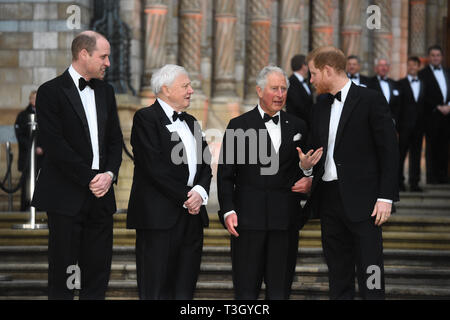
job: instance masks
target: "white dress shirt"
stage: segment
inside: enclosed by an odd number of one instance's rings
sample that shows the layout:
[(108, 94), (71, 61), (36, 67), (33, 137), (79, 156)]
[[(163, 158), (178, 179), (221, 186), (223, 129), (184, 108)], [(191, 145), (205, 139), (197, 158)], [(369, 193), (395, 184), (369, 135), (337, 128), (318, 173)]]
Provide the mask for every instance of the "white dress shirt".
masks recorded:
[(430, 67), (437, 81), (441, 91), (443, 98), (443, 103), (444, 105), (447, 100), (447, 85), (445, 77), (442, 66), (440, 66), (440, 70), (434, 70), (433, 66), (430, 63)]
[[(341, 94), (341, 102), (335, 98), (331, 106), (331, 110), (329, 127), (329, 131), (327, 151), (324, 168), (324, 173), (321, 180), (328, 182), (338, 180), (338, 176), (336, 166), (334, 159), (334, 151), (337, 131), (343, 109), (347, 96), (351, 86), (352, 81), (348, 80), (344, 87), (340, 90)], [(392, 200), (380, 198), (376, 200), (385, 202), (392, 203)], [(311, 174), (307, 171), (303, 170), (304, 174), (308, 176)]]
[[(275, 124), (272, 120), (265, 122), (265, 125), (275, 150), (278, 153), (281, 143), (281, 120), (280, 111), (279, 111), (273, 117), (278, 116), (279, 120), (277, 124)], [(258, 110), (260, 113), (262, 118), (264, 117), (264, 113), (265, 113), (259, 104), (258, 105)]]
[(309, 95), (311, 95), (311, 92), (306, 82), (305, 81), (304, 77), (300, 74), (296, 72), (294, 72), (294, 74), (298, 79), (308, 94)]
[(81, 100), (85, 113), (88, 125), (90, 136), (91, 143), (92, 147), (93, 158), (92, 162), (91, 169), (95, 170), (99, 170), (99, 150), (98, 133), (97, 112), (95, 100), (95, 93), (93, 89), (87, 85), (82, 92), (79, 88), (79, 79), (83, 77), (74, 69), (72, 65), (68, 69), (70, 75), (72, 78), (79, 93)]
[(385, 97), (387, 102), (389, 103), (391, 98), (390, 95), (391, 95), (390, 90), (389, 83), (387, 81), (383, 80), (382, 80), (380, 76), (377, 76), (384, 96)]
[[(168, 104), (164, 101), (158, 98), (157, 100), (161, 106), (168, 118), (170, 119), (171, 123), (169, 131), (173, 132), (174, 130), (179, 135), (185, 148), (188, 162), (189, 175), (187, 183), (187, 186), (192, 187), (192, 190), (197, 191), (203, 199), (203, 205), (206, 205), (208, 200), (208, 194), (202, 186), (198, 185), (193, 186), (194, 180), (196, 174), (197, 166), (197, 146), (195, 138), (186, 122), (178, 119), (174, 122), (172, 117), (175, 110)], [(178, 112), (179, 114), (182, 112)]]
[(414, 77), (410, 75), (407, 76), (410, 84), (410, 86), (412, 90), (415, 101), (417, 102), (419, 98), (420, 88), (420, 81), (415, 81), (413, 83), (413, 79), (417, 79), (418, 80), (418, 76)]
[[(359, 73), (355, 73), (357, 74), (353, 75), (355, 78), (352, 78), (351, 81), (354, 81), (352, 82), (359, 86), (360, 84), (360, 77)], [(350, 79), (350, 77), (351, 75), (349, 74), (347, 74)]]

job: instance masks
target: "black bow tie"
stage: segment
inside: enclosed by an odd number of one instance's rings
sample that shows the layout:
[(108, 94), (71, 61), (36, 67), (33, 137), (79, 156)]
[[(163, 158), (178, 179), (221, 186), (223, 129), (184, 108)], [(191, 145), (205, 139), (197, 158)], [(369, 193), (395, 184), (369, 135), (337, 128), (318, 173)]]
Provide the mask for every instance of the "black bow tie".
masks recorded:
[(417, 78), (412, 78), (411, 80), (412, 84), (414, 82), (419, 82), (419, 79)]
[(79, 81), (79, 87), (80, 91), (83, 91), (86, 87), (87, 86), (91, 87), (93, 90), (95, 86), (92, 80), (88, 81), (87, 82), (84, 78), (80, 78)]
[(339, 100), (337, 101), (341, 101), (341, 91), (340, 91), (335, 95), (334, 94), (333, 98)]
[(441, 70), (441, 67), (439, 66), (433, 66), (433, 70), (437, 71), (435, 70)]
[(267, 122), (271, 120), (276, 124), (278, 124), (279, 118), (279, 116), (277, 115), (272, 117), (265, 113), (263, 118), (264, 122)]
[(175, 110), (172, 117), (174, 123), (178, 118), (180, 121), (184, 121), (185, 120), (186, 112), (181, 112), (179, 115)]
[(355, 75), (348, 74), (348, 78), (351, 79), (358, 79), (358, 77), (359, 76)]
[(387, 81), (387, 77), (380, 77), (379, 80), (382, 81), (388, 82)]

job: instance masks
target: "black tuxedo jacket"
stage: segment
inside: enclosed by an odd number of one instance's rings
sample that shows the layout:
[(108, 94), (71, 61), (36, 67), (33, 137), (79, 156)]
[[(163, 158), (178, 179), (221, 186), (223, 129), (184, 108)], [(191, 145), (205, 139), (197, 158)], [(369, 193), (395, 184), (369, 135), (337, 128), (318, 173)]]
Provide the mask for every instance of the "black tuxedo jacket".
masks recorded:
[[(41, 141), (45, 154), (44, 162), (37, 180), (32, 205), (41, 210), (72, 216), (77, 214), (81, 208), (86, 196), (90, 193), (89, 184), (96, 174), (91, 168), (93, 156), (88, 124), (79, 93), (67, 69), (62, 75), (41, 85), (37, 93), (36, 103), (37, 119)], [(113, 88), (104, 81), (93, 79), (97, 113), (100, 172), (112, 171), (117, 177), (122, 159), (122, 135), (119, 122), (114, 92)], [(107, 211), (112, 214), (116, 212), (116, 206), (113, 186), (101, 199)]]
[[(398, 202), (398, 163), (399, 155), (397, 138), (386, 100), (383, 95), (373, 90), (358, 86), (352, 83), (346, 99), (338, 126), (334, 150), (334, 159), (337, 171), (340, 192), (347, 217), (352, 221), (361, 221), (369, 219), (378, 198), (389, 199)], [(310, 217), (317, 218), (319, 204), (318, 187), (322, 181), (327, 150), (332, 99), (323, 99), (314, 107), (312, 129), (309, 135), (310, 146), (315, 150), (323, 146), (323, 156), (313, 171), (314, 178), (310, 198), (305, 207)]]
[(293, 114), (303, 120), (307, 123), (308, 127), (310, 127), (310, 119), (311, 109), (314, 103), (313, 101), (312, 90), (308, 83), (308, 87), (310, 88), (311, 95), (308, 94), (304, 87), (295, 74), (293, 74), (289, 79), (290, 84), (287, 95), (286, 105), (286, 109), (287, 113)]
[[(306, 125), (304, 121), (283, 111), (280, 116), (281, 126), (281, 143), (278, 154), (276, 154), (264, 122), (257, 107), (252, 110), (231, 120), (224, 135), (218, 168), (217, 180), (219, 205), (220, 205), (219, 218), (224, 225), (224, 214), (232, 210), (236, 211), (238, 218), (238, 228), (242, 230), (287, 230), (293, 227), (297, 227), (301, 217), (301, 194), (292, 192), (291, 188), (303, 175), (299, 167), (299, 160), (296, 146), (304, 147), (306, 142)], [(274, 165), (263, 159), (267, 154), (268, 147), (272, 155), (278, 159), (278, 170), (274, 170), (272, 175), (262, 174), (262, 170)], [(238, 131), (248, 134), (251, 138), (237, 139)]]
[[(127, 228), (136, 229), (168, 229), (174, 226), (180, 215), (190, 213), (182, 207), (192, 187), (187, 186), (189, 171), (187, 160), (177, 165), (172, 158), (172, 153), (182, 143), (180, 137), (175, 133), (176, 140), (172, 141), (172, 134), (166, 126), (172, 123), (157, 100), (152, 106), (141, 109), (135, 113), (131, 136), (131, 143), (133, 150), (135, 167), (131, 192), (128, 206), (127, 223)], [(201, 185), (208, 194), (212, 177), (210, 163), (211, 155), (206, 141), (202, 136), (200, 127), (193, 116), (186, 114), (185, 120), (195, 137), (197, 145), (202, 147), (197, 149), (197, 170), (193, 185)], [(208, 216), (205, 206), (202, 206), (200, 212), (204, 227), (208, 226)], [(182, 156), (186, 157), (184, 146), (181, 150)]]
[[(392, 116), (392, 117), (396, 122), (397, 123), (399, 117), (400, 103), (400, 94), (399, 89), (397, 83), (393, 79), (389, 78), (387, 80), (390, 90), (390, 99), (388, 102), (389, 108), (391, 112)], [(367, 87), (371, 89), (375, 90), (381, 93), (383, 97), (384, 97), (382, 89), (379, 81), (377, 76), (375, 76), (371, 78), (370, 77)]]
[[(366, 86), (364, 87), (368, 87), (370, 84), (370, 78), (366, 76), (359, 74), (360, 84), (361, 85)], [(349, 77), (350, 78), (349, 74), (347, 74)]]
[(414, 130), (422, 130), (425, 125), (424, 117), (425, 113), (425, 85), (424, 81), (419, 78), (420, 84), (420, 88), (418, 101), (415, 100), (413, 91), (410, 84), (408, 77), (406, 77), (398, 81), (400, 92), (400, 108), (398, 121), (397, 126), (398, 130), (400, 134), (412, 132)]
[(440, 112), (435, 108), (439, 105), (443, 105), (447, 104), (450, 100), (450, 70), (443, 68), (444, 74), (446, 79), (447, 87), (447, 101), (445, 101), (441, 91), (438, 83), (430, 66), (425, 66), (419, 73), (419, 77), (426, 83), (425, 94), (425, 110), (426, 116), (430, 116), (434, 112)]

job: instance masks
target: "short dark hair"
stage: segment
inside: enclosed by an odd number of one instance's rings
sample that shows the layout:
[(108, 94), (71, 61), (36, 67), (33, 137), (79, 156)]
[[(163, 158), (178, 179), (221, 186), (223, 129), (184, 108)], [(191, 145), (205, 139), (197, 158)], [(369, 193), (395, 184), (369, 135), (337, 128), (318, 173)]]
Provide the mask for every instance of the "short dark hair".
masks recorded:
[(306, 64), (306, 56), (301, 54), (296, 54), (291, 60), (291, 67), (292, 71), (300, 70), (304, 64), (305, 66)]
[(360, 62), (360, 60), (358, 56), (354, 55), (350, 55), (347, 57), (347, 61), (352, 59), (356, 59), (359, 64)]
[(72, 55), (72, 60), (74, 61), (78, 60), (78, 56), (80, 52), (84, 49), (91, 55), (97, 48), (96, 44), (98, 38), (102, 38), (107, 39), (103, 35), (97, 32), (88, 30), (79, 34), (73, 39), (71, 47)]
[(429, 47), (427, 52), (429, 56), (429, 54), (430, 54), (432, 50), (438, 50), (442, 53), (441, 54), (443, 53), (442, 47), (436, 44), (434, 45), (433, 45)]
[(413, 61), (417, 63), (420, 67), (421, 63), (421, 62), (419, 58), (420, 57), (415, 56), (411, 56), (409, 57), (408, 57), (407, 61), (410, 62), (408, 61)]

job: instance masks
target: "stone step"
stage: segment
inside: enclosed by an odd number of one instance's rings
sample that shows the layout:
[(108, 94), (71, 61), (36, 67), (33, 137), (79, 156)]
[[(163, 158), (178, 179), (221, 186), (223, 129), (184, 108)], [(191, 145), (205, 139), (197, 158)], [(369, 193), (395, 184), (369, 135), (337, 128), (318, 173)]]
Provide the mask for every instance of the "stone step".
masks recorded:
[[(403, 299), (407, 300), (422, 299), (450, 299), (450, 289), (438, 287), (430, 285), (423, 286), (405, 285), (398, 284), (392, 285), (386, 284), (386, 299)], [(0, 300), (10, 300), (12, 297), (22, 299), (32, 298), (36, 297), (45, 298), (47, 293), (47, 280), (14, 280), (0, 282)], [(202, 300), (211, 299), (233, 299), (233, 284), (229, 281), (205, 282), (198, 281), (194, 299)], [(306, 283), (294, 282), (292, 288), (291, 299), (328, 299), (328, 285), (323, 283)], [(113, 280), (109, 282), (107, 294), (107, 299), (137, 299), (137, 285), (135, 280)], [(264, 288), (261, 293), (260, 299), (264, 297)]]
[[(437, 268), (450, 268), (450, 251), (444, 250), (414, 250), (392, 249), (384, 249), (384, 260), (386, 265), (404, 265)], [(47, 263), (47, 246), (0, 246), (0, 261), (7, 263), (27, 264), (40, 263)], [(203, 246), (202, 263), (224, 262), (229, 263), (231, 260), (230, 246)], [(299, 249), (297, 265), (310, 264), (324, 264), (324, 259), (322, 249), (320, 248), (307, 247)], [(113, 251), (113, 263), (124, 263), (135, 264), (135, 250), (134, 246), (114, 246)]]

